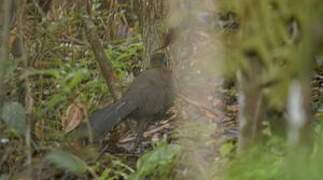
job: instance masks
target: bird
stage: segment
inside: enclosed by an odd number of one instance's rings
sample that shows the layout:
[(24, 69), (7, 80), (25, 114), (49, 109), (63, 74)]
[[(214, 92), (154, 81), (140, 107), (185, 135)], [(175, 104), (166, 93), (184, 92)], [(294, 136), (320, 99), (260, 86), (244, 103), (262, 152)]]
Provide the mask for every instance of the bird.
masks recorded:
[(136, 147), (142, 140), (144, 131), (149, 124), (155, 120), (165, 115), (168, 109), (173, 105), (174, 99), (174, 88), (172, 71), (167, 68), (167, 58), (164, 52), (157, 52), (152, 55), (150, 63), (151, 68), (140, 73), (131, 84), (121, 98), (112, 104), (96, 111), (90, 116), (88, 125), (82, 124), (78, 131), (90, 133), (93, 137), (94, 140), (102, 139), (106, 134), (119, 124), (129, 117), (137, 121), (138, 125), (137, 130)]

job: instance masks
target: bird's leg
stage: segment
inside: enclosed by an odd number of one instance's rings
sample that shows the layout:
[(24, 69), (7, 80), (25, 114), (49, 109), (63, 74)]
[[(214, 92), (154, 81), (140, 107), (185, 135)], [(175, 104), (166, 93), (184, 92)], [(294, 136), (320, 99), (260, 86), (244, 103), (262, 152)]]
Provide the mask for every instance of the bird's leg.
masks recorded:
[(144, 137), (143, 134), (144, 136), (144, 132), (148, 124), (147, 121), (146, 121), (142, 119), (143, 120), (138, 121), (137, 134), (136, 140), (135, 143), (135, 149), (140, 153), (141, 153), (145, 150), (144, 149), (142, 145), (142, 141)]

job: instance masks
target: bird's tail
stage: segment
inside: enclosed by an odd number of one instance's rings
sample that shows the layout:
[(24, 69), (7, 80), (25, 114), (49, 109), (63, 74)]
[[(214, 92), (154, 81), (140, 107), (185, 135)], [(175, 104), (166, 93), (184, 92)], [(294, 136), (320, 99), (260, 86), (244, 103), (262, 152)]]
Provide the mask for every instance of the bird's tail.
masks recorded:
[(135, 103), (127, 102), (129, 101), (119, 100), (119, 101), (111, 105), (101, 109), (95, 112), (90, 116), (89, 121), (89, 126), (86, 124), (82, 124), (78, 129), (77, 127), (76, 132), (74, 136), (80, 137), (87, 136), (91, 134), (95, 140), (103, 136), (119, 123), (136, 108)]

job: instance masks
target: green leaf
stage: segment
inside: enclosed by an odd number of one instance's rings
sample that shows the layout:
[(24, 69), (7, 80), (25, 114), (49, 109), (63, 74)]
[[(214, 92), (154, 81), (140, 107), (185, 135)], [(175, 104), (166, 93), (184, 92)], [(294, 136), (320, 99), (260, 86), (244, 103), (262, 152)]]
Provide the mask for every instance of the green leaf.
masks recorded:
[(176, 157), (179, 153), (181, 149), (179, 145), (172, 144), (170, 145), (166, 144), (162, 144), (152, 151), (145, 154), (138, 160), (137, 165), (137, 171), (129, 177), (129, 179), (134, 180), (138, 180), (143, 179), (146, 177), (150, 177), (158, 174), (159, 177), (164, 176), (166, 177), (172, 169), (175, 163), (175, 159)]
[(5, 175), (0, 175), (0, 180), (8, 180), (8, 178), (9, 180), (8, 175), (7, 175), (3, 174)]
[(56, 150), (58, 151), (53, 151), (49, 153), (46, 157), (47, 160), (52, 163), (59, 168), (65, 170), (75, 173), (82, 173), (86, 172), (88, 166), (87, 165), (85, 162), (76, 156), (67, 152)]
[(222, 157), (225, 157), (231, 154), (232, 153), (234, 148), (235, 148), (234, 144), (230, 142), (223, 144), (220, 149), (220, 153)]
[(57, 69), (49, 69), (41, 70), (31, 69), (27, 71), (23, 74), (22, 73), (21, 79), (22, 79), (32, 76), (39, 75), (48, 76), (58, 79), (61, 77), (60, 71)]
[(10, 128), (11, 128), (17, 133), (23, 135), (25, 132), (26, 128), (26, 124), (25, 119), (26, 119), (25, 110), (24, 108), (20, 103), (16, 102), (11, 102), (4, 104), (2, 111), (2, 118)]

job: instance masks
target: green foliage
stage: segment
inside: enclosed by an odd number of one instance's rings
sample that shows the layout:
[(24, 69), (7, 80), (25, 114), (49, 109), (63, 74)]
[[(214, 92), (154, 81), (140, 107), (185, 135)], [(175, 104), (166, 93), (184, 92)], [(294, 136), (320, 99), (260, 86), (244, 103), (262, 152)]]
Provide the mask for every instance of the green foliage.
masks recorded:
[(0, 180), (8, 180), (9, 179), (8, 175), (0, 175)]
[[(230, 0), (228, 1), (219, 1), (219, 9), (226, 13), (230, 12), (235, 15), (235, 21), (239, 22), (239, 27), (236, 31), (223, 33), (223, 42), (226, 47), (227, 70), (233, 77), (238, 69), (244, 74), (252, 73), (254, 61), (260, 61), (262, 72), (256, 75), (260, 77), (260, 85), (269, 84), (264, 91), (266, 97), (269, 105), (278, 109), (282, 109), (286, 102), (288, 85), (293, 78), (309, 79), (312, 66), (311, 60), (313, 57), (313, 43), (310, 43), (313, 35), (313, 24), (320, 15), (321, 11), (318, 5), (319, 1), (315, 0), (310, 3), (306, 1), (299, 1), (277, 0), (272, 1), (244, 0), (240, 1)], [(252, 59), (247, 55), (252, 52), (258, 60)]]
[(270, 152), (266, 149), (258, 147), (247, 153), (242, 154), (236, 159), (231, 163), (227, 173), (226, 174), (224, 179), (228, 179), (232, 180), (239, 179), (243, 180), (262, 179), (281, 179), (282, 174), (283, 162), (283, 157), (274, 154)]
[(235, 148), (235, 146), (233, 142), (228, 142), (224, 143), (220, 148), (219, 151), (221, 156), (223, 157), (227, 157), (232, 154)]
[(75, 173), (80, 173), (78, 174), (85, 173), (88, 168), (88, 167), (84, 161), (83, 161), (79, 158), (67, 152), (61, 151), (51, 151), (46, 157), (47, 160), (59, 168), (60, 168), (63, 170), (69, 171)]
[(286, 147), (283, 139), (278, 137), (273, 136), (265, 145), (252, 148), (248, 151), (241, 154), (229, 163), (223, 179), (237, 180), (270, 179), (299, 180), (307, 179), (312, 180), (319, 180), (322, 176), (323, 156), (323, 140), (322, 142), (323, 132), (322, 130), (323, 124), (315, 124), (315, 133), (316, 137), (313, 147), (292, 146)]
[[(48, 141), (48, 139), (65, 136), (61, 130), (62, 117), (73, 102), (79, 102), (91, 111), (98, 108), (98, 104), (111, 100), (110, 95), (103, 77), (85, 38), (83, 26), (85, 12), (83, 3), (76, 2), (59, 2), (53, 1), (49, 11), (44, 17), (39, 14), (39, 10), (33, 2), (28, 2), (24, 10), (27, 18), (23, 21), (23, 43), (26, 59), (11, 59), (6, 61), (4, 79), (6, 85), (5, 100), (10, 102), (5, 104), (0, 119), (5, 121), (15, 134), (24, 134), (26, 127), (25, 118), (25, 110), (22, 105), (11, 101), (24, 102), (26, 94), (26, 81), (28, 84), (28, 96), (32, 100), (31, 107), (32, 132), (37, 138), (32, 137), (32, 145), (37, 149), (56, 147), (57, 143), (65, 143), (61, 141)], [(99, 39), (102, 40), (105, 52), (112, 63), (118, 79), (117, 90), (122, 91), (125, 80), (136, 69), (141, 69), (141, 56), (143, 49), (143, 44), (138, 29), (138, 21), (129, 7), (131, 3), (111, 3), (100, 0), (96, 0), (92, 2), (93, 18), (97, 26)], [(94, 178), (109, 179), (127, 178), (129, 174), (135, 172), (122, 161), (117, 156), (110, 162), (108, 167), (101, 168), (107, 163), (103, 161), (96, 162), (96, 171), (102, 175), (97, 177), (90, 167), (81, 159), (67, 152), (59, 151), (52, 151), (45, 156), (47, 160), (60, 169), (79, 174), (90, 173)], [(16, 140), (8, 142), (1, 152), (11, 151), (2, 158), (1, 169), (5, 167), (4, 173), (17, 173), (17, 169), (24, 169), (23, 164), (26, 158), (24, 139), (19, 139), (21, 146), (17, 146)], [(29, 151), (38, 158), (42, 158), (43, 154), (33, 148)], [(21, 28), (14, 28), (12, 35), (20, 34), (15, 30)], [(6, 127), (1, 125), (1, 130)], [(17, 153), (22, 154), (17, 158)], [(11, 153), (12, 148), (16, 150)]]
[(129, 171), (130, 173), (134, 173), (134, 170), (127, 165), (122, 162), (118, 159), (114, 158), (116, 159), (112, 159), (111, 165), (107, 166), (100, 176), (99, 177), (100, 180), (116, 180), (121, 178), (127, 179), (129, 175)]
[(135, 36), (137, 37), (130, 38), (125, 41), (120, 42), (115, 44), (116, 45), (109, 45), (106, 49), (106, 54), (108, 58), (112, 63), (115, 70), (119, 76), (123, 77), (125, 76), (127, 71), (130, 72), (134, 69), (136, 68), (140, 68), (140, 65), (138, 60), (140, 59), (140, 54), (143, 50), (143, 44), (139, 36)]
[(136, 172), (129, 177), (130, 180), (139, 180), (147, 178), (152, 179), (168, 179), (171, 172), (175, 165), (176, 161), (175, 161), (181, 151), (181, 149), (179, 145), (172, 144), (160, 143), (155, 149), (150, 152), (145, 153), (143, 156), (141, 156), (137, 163), (137, 168)]
[(258, 179), (285, 179), (281, 177), (284, 175), (283, 169), (285, 168), (286, 158), (286, 150), (283, 139), (279, 137), (275, 136), (271, 136), (269, 141), (265, 144), (256, 146), (251, 148), (246, 152), (241, 153), (240, 155), (233, 160), (229, 162), (227, 169), (224, 176), (224, 179), (228, 179), (232, 180), (239, 179), (245, 180)]
[[(28, 78), (31, 82), (31, 96), (34, 101), (33, 114), (36, 120), (45, 120), (44, 128), (58, 130), (61, 116), (73, 101), (87, 102), (89, 109), (96, 109), (99, 102), (111, 97), (93, 56), (84, 40), (83, 27), (84, 14), (83, 10), (71, 11), (58, 10), (60, 15), (52, 20), (31, 23), (34, 29), (26, 34), (27, 44), (28, 66), (33, 69), (22, 69), (20, 60), (13, 60), (7, 61), (5, 79), (8, 89), (12, 89), (9, 99), (17, 101), (23, 99), (24, 93), (20, 80)], [(309, 76), (310, 64), (307, 60), (312, 59), (311, 51), (317, 51), (322, 57), (322, 49), (312, 50), (311, 37), (311, 28), (313, 23), (321, 17), (323, 9), (320, 0), (304, 1), (274, 0), (224, 0), (215, 2), (221, 11), (234, 12), (240, 28), (233, 33), (223, 31), (228, 65), (227, 70), (233, 77), (238, 69), (248, 73), (251, 62), (246, 57), (246, 52), (251, 50), (259, 55), (260, 61), (265, 70), (263, 74), (259, 74), (261, 85), (270, 84), (264, 92), (270, 106), (281, 108), (284, 106), (289, 82), (296, 76)], [(316, 142), (314, 152), (290, 149), (288, 157), (282, 139), (273, 136), (269, 125), (264, 132), (268, 140), (263, 147), (256, 147), (249, 152), (242, 154), (236, 159), (230, 163), (224, 179), (321, 179), (321, 174), (323, 147), (320, 141)], [(125, 78), (136, 69), (141, 69), (140, 58), (144, 47), (138, 32), (138, 19), (134, 18), (132, 23), (128, 19), (131, 15), (130, 7), (135, 2), (111, 3), (108, 7), (104, 7), (104, 0), (94, 0), (92, 4), (93, 18), (98, 28), (98, 35), (104, 42), (105, 53), (111, 62), (121, 83), (125, 82)], [(106, 167), (103, 161), (95, 163), (95, 171), (100, 173), (99, 179), (170, 179), (172, 170), (181, 151), (178, 145), (162, 143), (138, 159), (136, 171), (117, 158), (112, 159)], [(74, 155), (61, 151), (53, 151), (46, 155), (47, 160), (60, 169), (79, 174), (84, 174), (88, 172), (97, 178), (91, 167), (82, 160)], [(2, 118), (17, 134), (23, 134), (26, 128), (24, 107), (16, 102), (3, 103)], [(181, 137), (189, 137), (193, 140), (188, 142), (190, 147), (198, 147), (207, 144), (210, 134), (201, 131), (206, 130), (213, 133), (214, 128), (208, 125), (201, 128), (202, 124), (190, 124), (177, 134)], [(220, 153), (221, 157), (229, 157), (236, 146), (229, 142), (220, 147)], [(322, 126), (316, 125), (315, 130), (320, 140), (323, 136)], [(43, 143), (51, 147), (51, 142), (43, 142), (35, 140), (35, 146), (41, 148)], [(123, 38), (127, 32), (133, 33), (131, 38)], [(316, 114), (316, 118), (323, 119), (322, 111)], [(52, 132), (45, 132), (46, 137)], [(4, 160), (0, 165), (5, 166)], [(0, 175), (0, 179), (7, 178)], [(233, 97), (237, 92), (232, 92)], [(30, 15), (32, 19), (38, 19)], [(14, 167), (12, 172), (17, 171)], [(276, 82), (271, 84), (267, 82)]]
[(23, 136), (26, 130), (26, 120), (25, 109), (20, 103), (16, 102), (8, 102), (4, 104), (2, 111), (2, 118), (13, 131), (14, 129), (14, 132), (19, 134)]
[(314, 153), (305, 148), (303, 149), (299, 148), (295, 149), (292, 146), (290, 149), (287, 156), (275, 153), (268, 148), (260, 147), (255, 148), (247, 153), (242, 154), (230, 164), (225, 176), (224, 175), (225, 179), (235, 180), (236, 179), (242, 180), (263, 179), (276, 179), (297, 180), (301, 180), (305, 179), (316, 180), (321, 179), (322, 171), (321, 173), (321, 168), (323, 164), (323, 147), (321, 144)]
[[(87, 102), (90, 108), (99, 101), (103, 97), (109, 97), (110, 95), (105, 82), (96, 63), (91, 54), (88, 54), (82, 58), (76, 59), (68, 56), (62, 59), (54, 58), (50, 61), (50, 68), (44, 69), (30, 69), (21, 75), (21, 79), (29, 78), (33, 78), (33, 88), (37, 89), (41, 94), (40, 99), (36, 99), (36, 112), (40, 118), (43, 117), (46, 119), (51, 118), (58, 119), (61, 111), (66, 109), (73, 101)], [(112, 63), (117, 76), (123, 82), (129, 72), (133, 72), (133, 68), (137, 68), (139, 67), (138, 63), (139, 55), (143, 48), (142, 44), (139, 37), (133, 37), (107, 46), (106, 51), (109, 59)], [(73, 50), (73, 47), (65, 46), (61, 46), (62, 50), (69, 51)], [(56, 121), (56, 127), (58, 122)]]

